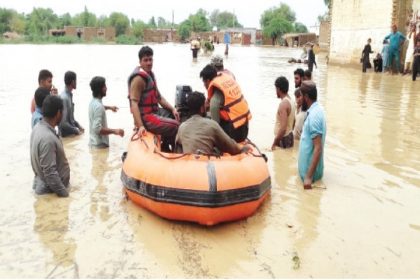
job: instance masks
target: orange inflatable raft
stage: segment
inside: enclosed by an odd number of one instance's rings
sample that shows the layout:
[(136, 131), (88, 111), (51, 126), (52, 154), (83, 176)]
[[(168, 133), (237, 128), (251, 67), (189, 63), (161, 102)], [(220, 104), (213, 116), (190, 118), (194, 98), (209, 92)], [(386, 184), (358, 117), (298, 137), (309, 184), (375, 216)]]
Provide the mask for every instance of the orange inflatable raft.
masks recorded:
[(247, 153), (233, 156), (227, 155), (220, 157), (205, 155), (201, 155), (166, 153), (160, 151), (159, 138), (150, 133), (143, 137), (129, 142), (128, 151), (123, 157), (123, 164), (121, 177), (127, 196), (135, 203), (165, 218), (175, 220), (196, 222), (208, 226), (223, 222), (241, 219), (252, 215), (268, 196), (271, 188), (271, 182), (265, 158), (255, 146)]

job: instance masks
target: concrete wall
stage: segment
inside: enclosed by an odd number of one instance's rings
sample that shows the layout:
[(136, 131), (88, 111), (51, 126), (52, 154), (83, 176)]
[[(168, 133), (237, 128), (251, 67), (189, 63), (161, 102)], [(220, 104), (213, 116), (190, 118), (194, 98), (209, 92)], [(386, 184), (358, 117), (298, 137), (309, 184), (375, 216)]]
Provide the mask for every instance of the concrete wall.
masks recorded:
[(321, 21), (319, 29), (319, 37), (318, 42), (322, 50), (329, 50), (330, 40), (331, 25), (330, 21)]
[(420, 5), (420, 0), (332, 0), (331, 31), (330, 49), (329, 58), (331, 63), (347, 64), (350, 63), (359, 63), (363, 48), (368, 38), (372, 38), (372, 49), (375, 53), (381, 51), (383, 39), (386, 35), (390, 33), (390, 27), (392, 23), (396, 23), (400, 32), (406, 35), (406, 28), (408, 20), (409, 11), (414, 8), (415, 11)]
[(331, 33), (329, 63), (359, 63), (363, 48), (366, 43), (368, 38), (372, 38), (372, 50), (376, 52), (381, 50), (383, 38), (390, 32), (390, 27), (392, 22), (393, 8), (393, 0), (334, 0), (332, 4)]

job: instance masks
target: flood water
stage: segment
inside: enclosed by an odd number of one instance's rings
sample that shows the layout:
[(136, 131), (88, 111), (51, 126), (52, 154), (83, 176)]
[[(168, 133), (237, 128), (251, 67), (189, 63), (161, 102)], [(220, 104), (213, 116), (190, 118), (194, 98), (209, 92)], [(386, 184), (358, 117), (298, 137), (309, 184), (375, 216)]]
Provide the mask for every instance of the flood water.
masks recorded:
[[(293, 71), (298, 65), (288, 65), (287, 58), (300, 56), (300, 50), (256, 47), (232, 47), (224, 66), (234, 73), (244, 92), (253, 113), (249, 137), (267, 154), (272, 183), (271, 196), (255, 214), (248, 219), (208, 228), (193, 224), (165, 220), (135, 205), (124, 197), (120, 180), (121, 156), (129, 141), (133, 122), (127, 106), (127, 76), (138, 63), (137, 54), (140, 46), (80, 45), (0, 45), (0, 124), (1, 130), (0, 183), (2, 192), (0, 202), (0, 277), (71, 278), (168, 278), (234, 277), (243, 278), (315, 277), (420, 277), (420, 81), (412, 82), (410, 77), (394, 76), (371, 73), (362, 74), (360, 69), (326, 66), (324, 53), (317, 56), (319, 67), (315, 70), (314, 79), (318, 86), (319, 100), (326, 112), (327, 130), (324, 177), (313, 190), (304, 190), (297, 174), (297, 144), (293, 149), (270, 151), (275, 115), (279, 101), (275, 96), (274, 79), (281, 75), (287, 76), (293, 88)], [(88, 105), (91, 98), (89, 82), (94, 75), (106, 76), (108, 89), (104, 104), (120, 106), (119, 113), (107, 112), (109, 128), (125, 128), (125, 138), (110, 136), (110, 150), (91, 151), (88, 147), (88, 134), (63, 140), (71, 171), (71, 193), (69, 198), (61, 199), (54, 195), (36, 196), (32, 190), (33, 174), (29, 160), (30, 102), (37, 85), (37, 75), (41, 68), (50, 69), (54, 75), (53, 84), (61, 91), (64, 86), (64, 72), (71, 69), (78, 74), (78, 87), (74, 94), (75, 118), (88, 130)], [(198, 74), (210, 58), (202, 55), (193, 63), (188, 45), (152, 45), (155, 52), (154, 69), (161, 92), (173, 105), (176, 84), (189, 84), (194, 90), (205, 91)], [(215, 52), (222, 54), (224, 46), (218, 45)]]

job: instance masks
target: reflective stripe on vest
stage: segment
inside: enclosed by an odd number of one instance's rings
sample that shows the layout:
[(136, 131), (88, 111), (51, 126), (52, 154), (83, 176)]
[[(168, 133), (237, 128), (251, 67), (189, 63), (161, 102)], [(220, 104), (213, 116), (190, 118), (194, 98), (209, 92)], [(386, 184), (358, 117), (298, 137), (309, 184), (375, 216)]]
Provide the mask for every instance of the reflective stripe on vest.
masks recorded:
[(224, 106), (220, 110), (220, 118), (226, 121), (231, 122), (235, 129), (245, 124), (252, 118), (247, 102), (243, 96), (240, 88), (236, 81), (229, 75), (224, 73), (219, 73), (211, 82), (208, 89), (208, 97), (210, 101), (214, 93), (214, 89), (216, 88), (222, 92), (224, 96)]
[(138, 103), (139, 108), (141, 115), (153, 113), (158, 111), (158, 96), (157, 87), (153, 72), (150, 74), (145, 71), (140, 67), (136, 67), (132, 73), (129, 77), (128, 82), (128, 87), (130, 92), (131, 82), (134, 77), (139, 76), (143, 78), (146, 82), (146, 86), (141, 95), (141, 97)]

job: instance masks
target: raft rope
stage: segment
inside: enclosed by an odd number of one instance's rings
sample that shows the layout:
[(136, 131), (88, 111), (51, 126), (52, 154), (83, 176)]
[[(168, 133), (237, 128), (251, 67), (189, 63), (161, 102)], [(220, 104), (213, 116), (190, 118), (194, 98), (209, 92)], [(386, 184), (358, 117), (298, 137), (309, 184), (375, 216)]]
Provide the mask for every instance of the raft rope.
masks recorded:
[(254, 147), (255, 147), (259, 154), (260, 155), (253, 154), (255, 153), (250, 152), (251, 155), (255, 157), (262, 157), (267, 163), (268, 159), (266, 155), (262, 153), (261, 152), (259, 148), (248, 138), (246, 139), (248, 143), (252, 145)]
[[(155, 134), (154, 138), (154, 142), (155, 146), (153, 152), (157, 154), (166, 159), (169, 159), (173, 160), (182, 158), (191, 155), (197, 156), (199, 157), (200, 155), (207, 156), (209, 160), (211, 157), (215, 157), (219, 159), (221, 158), (221, 155), (204, 153), (198, 149), (197, 154), (185, 153), (178, 156), (167, 156), (158, 150), (157, 149), (158, 138)], [(248, 138), (245, 140), (251, 145), (258, 151), (259, 155), (255, 154), (251, 152), (246, 152), (248, 153), (255, 157), (260, 157), (264, 159), (266, 163), (268, 160), (267, 156), (261, 152), (257, 146)], [(148, 150), (150, 148), (149, 147), (147, 143), (142, 137), (137, 135), (137, 133), (131, 137), (131, 141), (135, 141), (139, 140), (145, 145)]]

